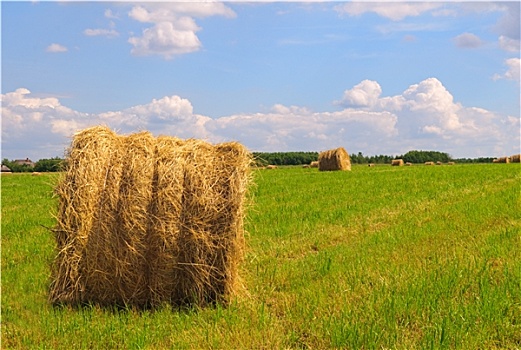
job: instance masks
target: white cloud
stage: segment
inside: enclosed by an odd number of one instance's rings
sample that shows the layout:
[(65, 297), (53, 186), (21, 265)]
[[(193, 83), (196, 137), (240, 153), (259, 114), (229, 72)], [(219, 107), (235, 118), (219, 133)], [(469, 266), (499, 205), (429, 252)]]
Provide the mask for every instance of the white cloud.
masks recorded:
[(498, 21), (494, 29), (500, 34), (519, 41), (520, 37), (520, 1), (513, 1), (511, 2), (503, 2), (499, 3), (499, 10), (503, 12), (502, 17)]
[(152, 27), (145, 29), (141, 37), (132, 37), (127, 41), (134, 46), (130, 52), (135, 55), (152, 55), (156, 54), (162, 56), (166, 59), (170, 59), (177, 55), (189, 53), (199, 50), (201, 44), (195, 32), (198, 28), (193, 28), (188, 30), (174, 27), (174, 24), (167, 22), (161, 22)]
[(521, 60), (518, 58), (512, 58), (505, 60), (505, 64), (508, 68), (506, 72), (502, 74), (495, 74), (493, 78), (495, 80), (503, 79), (512, 80), (519, 82), (520, 80), (521, 69), (520, 68), (521, 64)]
[(499, 42), (500, 48), (506, 51), (510, 52), (514, 52), (518, 53), (520, 50), (520, 40), (518, 39), (512, 39), (503, 35), (499, 37)]
[(375, 81), (365, 80), (360, 83), (351, 89), (345, 91), (342, 100), (336, 103), (348, 107), (369, 107), (374, 106), (382, 92), (380, 85)]
[(454, 43), (457, 47), (464, 48), (477, 48), (483, 45), (483, 43), (481, 39), (476, 35), (471, 33), (464, 33), (457, 36), (453, 39)]
[(108, 38), (111, 38), (118, 37), (120, 33), (113, 29), (85, 29), (83, 33), (87, 36), (104, 36)]
[(154, 26), (143, 29), (141, 36), (133, 36), (128, 41), (133, 47), (131, 53), (137, 55), (158, 55), (162, 56), (166, 59), (171, 59), (178, 55), (185, 54), (197, 51), (203, 46), (196, 34), (200, 29), (194, 18), (202, 18), (219, 15), (229, 18), (232, 18), (236, 16), (233, 11), (222, 3), (213, 2), (201, 3), (180, 2), (178, 3), (152, 3), (134, 6), (128, 14), (130, 18), (143, 23), (152, 23)]
[(508, 69), (504, 76), (505, 76), (506, 79), (515, 80), (519, 82), (520, 80), (520, 70), (521, 60), (518, 58), (510, 58), (505, 61), (505, 62), (508, 67)]
[(106, 9), (104, 13), (104, 15), (106, 18), (113, 19), (119, 19), (119, 16), (113, 13), (111, 9)]
[(372, 2), (353, 1), (335, 6), (335, 10), (340, 14), (346, 14), (350, 16), (359, 16), (366, 13), (371, 12), (375, 13), (380, 16), (390, 19), (394, 21), (398, 21), (411, 16), (418, 16), (425, 12), (433, 10), (443, 6), (443, 3), (429, 2)]
[(54, 53), (67, 52), (68, 50), (65, 46), (55, 43), (51, 43), (46, 49), (47, 52)]
[(237, 114), (213, 119), (207, 116), (195, 114), (191, 101), (175, 95), (152, 100), (148, 103), (121, 110), (95, 114), (82, 113), (62, 105), (57, 97), (40, 98), (23, 88), (2, 95), (2, 149), (7, 157), (15, 158), (19, 157), (46, 158), (62, 154), (74, 132), (85, 127), (102, 124), (124, 133), (149, 130), (156, 135), (164, 134), (187, 138), (195, 137), (213, 142), (237, 140), (251, 149), (260, 151), (321, 150), (342, 146), (351, 151), (362, 151), (366, 154), (400, 154), (412, 149), (435, 149), (459, 156), (472, 157), (514, 153), (514, 149), (519, 145), (519, 118), (505, 116), (474, 106), (467, 107), (458, 102), (437, 78), (430, 78), (410, 86), (401, 93), (393, 96), (382, 96), (382, 89), (376, 81), (365, 80), (345, 91), (338, 110), (328, 111), (313, 111), (303, 106), (274, 105), (268, 113)]

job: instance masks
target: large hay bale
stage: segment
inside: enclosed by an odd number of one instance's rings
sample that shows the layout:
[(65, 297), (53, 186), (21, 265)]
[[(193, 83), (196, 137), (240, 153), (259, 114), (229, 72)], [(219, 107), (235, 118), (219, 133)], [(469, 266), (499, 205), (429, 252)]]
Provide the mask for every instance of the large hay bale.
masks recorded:
[(310, 167), (313, 168), (318, 168), (319, 166), (319, 162), (317, 161), (313, 161), (310, 163)]
[(499, 157), (501, 158), (497, 158), (497, 163), (510, 163), (510, 158), (508, 157)]
[(394, 159), (393, 161), (392, 159), (391, 165), (394, 166), (403, 166), (404, 164), (404, 163), (403, 159)]
[(520, 163), (521, 161), (521, 154), (515, 154), (510, 157), (510, 161), (513, 163)]
[(106, 127), (94, 127), (82, 131), (75, 135), (67, 156), (68, 168), (55, 190), (59, 198), (58, 223), (55, 230), (58, 255), (53, 264), (50, 302), (76, 305), (90, 302), (102, 305), (129, 305), (139, 307), (154, 307), (164, 303), (175, 305), (193, 304), (200, 305), (217, 302), (227, 303), (238, 289), (238, 262), (242, 259), (244, 242), (243, 221), (245, 196), (250, 177), (251, 154), (239, 143), (227, 143), (214, 146), (200, 140), (184, 140), (168, 137), (155, 138), (147, 132), (120, 137)]
[(319, 153), (318, 164), (319, 171), (334, 171), (338, 170), (349, 171), (351, 170), (351, 163), (349, 155), (346, 150), (342, 147), (330, 150)]

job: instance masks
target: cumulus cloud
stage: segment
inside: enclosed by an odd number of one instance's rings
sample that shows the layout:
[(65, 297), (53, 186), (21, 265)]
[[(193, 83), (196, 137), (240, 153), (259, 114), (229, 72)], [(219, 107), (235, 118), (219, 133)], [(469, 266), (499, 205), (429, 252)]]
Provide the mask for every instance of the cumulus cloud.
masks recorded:
[(483, 45), (483, 43), (481, 39), (476, 35), (471, 33), (464, 33), (457, 36), (453, 39), (454, 43), (457, 47), (464, 48), (477, 48)]
[(336, 103), (348, 107), (370, 107), (374, 105), (377, 101), (382, 91), (381, 86), (375, 81), (365, 80), (355, 86), (351, 89), (345, 91), (342, 100)]
[(393, 96), (383, 96), (381, 86), (375, 81), (365, 80), (345, 91), (341, 100), (336, 103), (337, 109), (330, 111), (313, 111), (303, 106), (289, 106), (276, 103), (267, 113), (237, 114), (216, 118), (196, 114), (190, 101), (177, 95), (167, 96), (122, 110), (93, 114), (79, 112), (62, 105), (59, 99), (52, 97), (40, 98), (23, 88), (2, 95), (2, 149), (7, 157), (15, 158), (28, 156), (36, 159), (62, 155), (74, 132), (85, 127), (102, 124), (124, 133), (149, 130), (156, 135), (164, 134), (186, 138), (194, 137), (214, 142), (237, 140), (253, 150), (264, 151), (288, 151), (293, 150), (316, 151), (342, 146), (354, 151), (362, 151), (367, 154), (400, 154), (412, 149), (434, 149), (465, 157), (486, 156), (514, 153), (519, 144), (519, 118), (501, 115), (475, 106), (467, 107), (456, 101), (453, 96), (437, 78), (429, 78), (410, 86), (401, 93)]
[[(176, 28), (173, 23), (167, 22), (161, 22), (150, 28), (144, 30), (141, 37), (132, 37), (127, 41), (134, 46), (130, 52), (135, 55), (152, 55), (156, 54), (162, 56), (166, 59), (170, 59), (177, 55), (189, 53), (199, 50), (202, 45), (195, 33), (198, 29), (193, 20), (186, 18), (184, 22), (184, 26)], [(186, 25), (189, 21), (194, 25), (189, 30)]]
[(499, 4), (501, 10), (503, 14), (496, 24), (495, 29), (499, 34), (519, 41), (521, 33), (520, 32), (520, 4), (518, 1), (512, 2), (503, 2)]
[(104, 15), (106, 18), (113, 19), (119, 19), (119, 16), (113, 13), (111, 9), (106, 9), (104, 13)]
[(149, 23), (154, 24), (150, 27), (146, 28), (142, 31), (141, 36), (131, 36), (128, 41), (133, 46), (131, 53), (135, 55), (158, 55), (162, 56), (166, 59), (171, 59), (178, 55), (185, 54), (197, 51), (202, 47), (202, 45), (196, 33), (201, 29), (196, 23), (195, 18), (202, 18), (219, 15), (229, 18), (235, 17), (235, 12), (223, 4), (215, 2), (201, 3), (161, 3), (138, 5), (133, 7), (128, 14), (130, 18), (143, 23)]
[(378, 15), (390, 19), (394, 21), (398, 21), (411, 16), (418, 16), (425, 12), (433, 10), (443, 6), (443, 3), (427, 2), (410, 2), (406, 3), (402, 2), (376, 2), (352, 1), (339, 5), (335, 6), (335, 10), (341, 15), (346, 14), (350, 16), (359, 16), (365, 13), (370, 12), (376, 13)]
[(499, 37), (499, 42), (500, 48), (506, 51), (511, 52), (519, 52), (520, 50), (520, 40), (512, 39), (503, 35)]
[(67, 52), (69, 50), (64, 46), (56, 43), (52, 43), (46, 48), (46, 52), (55, 53)]
[(500, 48), (510, 52), (519, 52), (520, 44), (520, 35), (521, 30), (520, 25), (520, 3), (516, 1), (514, 2), (503, 2), (497, 4), (498, 8), (497, 10), (503, 13), (494, 28), (495, 32), (499, 34), (499, 38), (498, 39)]
[(119, 32), (113, 29), (85, 29), (83, 33), (87, 36), (103, 36), (109, 38), (114, 38), (119, 36)]
[(518, 58), (512, 58), (505, 60), (505, 64), (508, 68), (507, 67), (507, 71), (502, 74), (498, 74), (494, 75), (493, 79), (495, 80), (504, 79), (518, 81), (519, 83), (520, 79), (521, 70), (520, 68), (521, 64), (521, 60)]

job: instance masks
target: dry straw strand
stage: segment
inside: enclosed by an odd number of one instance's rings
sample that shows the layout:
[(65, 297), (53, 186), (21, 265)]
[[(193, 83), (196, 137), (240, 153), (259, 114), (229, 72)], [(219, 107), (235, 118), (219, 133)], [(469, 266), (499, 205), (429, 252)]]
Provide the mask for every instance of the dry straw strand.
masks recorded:
[(342, 147), (339, 148), (325, 151), (319, 153), (318, 164), (319, 171), (334, 171), (338, 170), (349, 171), (351, 170), (351, 163), (349, 155), (346, 150)]
[(242, 258), (244, 246), (243, 219), (246, 193), (250, 179), (251, 154), (239, 143), (229, 143), (214, 146), (199, 140), (182, 140), (170, 137), (154, 138), (148, 131), (126, 136), (118, 136), (106, 127), (94, 127), (76, 134), (68, 153), (68, 170), (55, 189), (59, 199), (58, 222), (55, 232), (58, 253), (53, 263), (50, 302), (76, 305), (91, 302), (103, 305), (130, 305), (138, 307), (154, 307), (163, 303), (204, 305), (217, 302), (226, 303), (236, 293), (239, 282), (238, 264)]

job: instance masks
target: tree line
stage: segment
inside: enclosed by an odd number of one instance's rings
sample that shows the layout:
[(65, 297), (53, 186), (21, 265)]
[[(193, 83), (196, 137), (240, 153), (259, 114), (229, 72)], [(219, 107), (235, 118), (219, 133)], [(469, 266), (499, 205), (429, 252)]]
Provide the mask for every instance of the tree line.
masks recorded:
[(12, 160), (12, 161), (5, 158), (2, 161), (2, 165), (6, 166), (13, 172), (58, 172), (64, 170), (65, 161), (58, 157), (47, 159), (40, 159), (35, 163), (34, 167), (26, 164), (19, 164)]
[[(360, 152), (350, 154), (352, 164), (367, 164), (371, 163), (378, 164), (390, 164), (393, 159), (402, 159), (406, 162), (416, 163), (435, 162), (439, 161), (443, 163), (454, 161), (460, 163), (491, 163), (494, 157), (466, 158), (453, 159), (449, 154), (443, 152), (433, 151), (412, 150), (402, 155), (395, 156), (387, 155), (375, 155), (367, 156)], [(304, 165), (318, 160), (319, 152), (253, 152), (254, 161), (257, 166), (276, 165)], [(47, 159), (41, 159), (35, 163), (34, 167), (18, 164), (13, 161), (6, 159), (2, 159), (2, 164), (10, 168), (12, 172), (55, 172), (62, 171), (66, 165), (65, 160), (58, 157)]]
[[(437, 162), (437, 161), (444, 162), (452, 161), (453, 159), (446, 153), (435, 151), (420, 151), (414, 150), (402, 155), (395, 156), (387, 155), (376, 155), (366, 156), (361, 152), (350, 154), (351, 163), (356, 164), (367, 164), (371, 163), (380, 164), (390, 164), (393, 159), (402, 159), (406, 162), (417, 163), (423, 163), (428, 161)], [(256, 164), (260, 166), (264, 166), (269, 164), (276, 165), (298, 165), (309, 164), (313, 161), (318, 161), (319, 152), (255, 152), (253, 153)]]

